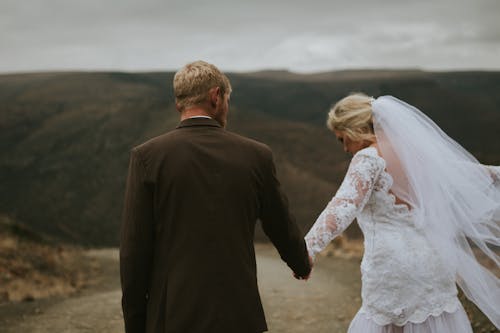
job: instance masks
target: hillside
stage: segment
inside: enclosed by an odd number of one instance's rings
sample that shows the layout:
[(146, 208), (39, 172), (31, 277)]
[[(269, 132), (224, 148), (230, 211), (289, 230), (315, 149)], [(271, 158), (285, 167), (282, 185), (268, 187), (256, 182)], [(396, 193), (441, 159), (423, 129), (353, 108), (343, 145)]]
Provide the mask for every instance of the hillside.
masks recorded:
[[(172, 84), (173, 73), (62, 72), (6, 75), (0, 75), (0, 196), (0, 210), (22, 221), (35, 230), (84, 245), (117, 245), (129, 148), (172, 128), (178, 123), (178, 114), (173, 105)], [(374, 96), (392, 94), (422, 109), (445, 130), (485, 164), (500, 164), (498, 133), (500, 129), (500, 72), (431, 73), (410, 70), (406, 71), (348, 71), (305, 75), (272, 71), (230, 75), (233, 91), (228, 128), (269, 144), (274, 150), (280, 178), (289, 197), (293, 211), (304, 230), (308, 228), (335, 191), (345, 171), (349, 158), (324, 126), (327, 110), (332, 103), (352, 91), (363, 91)], [(359, 232), (353, 227), (350, 233), (354, 236)]]

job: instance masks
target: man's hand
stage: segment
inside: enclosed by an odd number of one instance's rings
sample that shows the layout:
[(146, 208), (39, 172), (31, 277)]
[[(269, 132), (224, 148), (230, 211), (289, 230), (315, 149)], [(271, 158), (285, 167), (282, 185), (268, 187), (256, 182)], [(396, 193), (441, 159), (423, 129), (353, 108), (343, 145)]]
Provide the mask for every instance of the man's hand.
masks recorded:
[(310, 274), (304, 277), (300, 276), (299, 276), (295, 273), (293, 273), (294, 278), (298, 279), (299, 280), (303, 280), (307, 281), (309, 279), (310, 275)]
[(309, 279), (312, 272), (312, 269), (314, 265), (313, 260), (311, 256), (309, 256), (309, 261), (311, 269), (310, 273), (306, 276), (301, 276), (297, 275), (294, 271), (293, 275), (294, 277), (295, 278), (299, 280), (303, 280), (307, 281)]

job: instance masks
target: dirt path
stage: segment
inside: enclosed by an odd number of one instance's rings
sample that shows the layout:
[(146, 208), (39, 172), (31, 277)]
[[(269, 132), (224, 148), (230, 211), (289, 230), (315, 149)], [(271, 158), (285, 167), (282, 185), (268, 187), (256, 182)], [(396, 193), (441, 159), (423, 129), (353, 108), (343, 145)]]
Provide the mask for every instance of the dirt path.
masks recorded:
[[(268, 245), (257, 245), (257, 260), (259, 275), (259, 284), (270, 333), (300, 333), (304, 332), (327, 333), (346, 332), (350, 320), (359, 307), (359, 263), (355, 260), (347, 260), (332, 258), (319, 259), (311, 278), (308, 282), (294, 280), (285, 264), (281, 262), (275, 250)], [(88, 251), (89, 260), (97, 260), (102, 268), (99, 276), (89, 287), (70, 297), (58, 297), (26, 303), (8, 304), (0, 306), (0, 333), (85, 333), (89, 332), (102, 333), (123, 333), (123, 326), (120, 303), (121, 295), (118, 272), (118, 253), (116, 249)]]

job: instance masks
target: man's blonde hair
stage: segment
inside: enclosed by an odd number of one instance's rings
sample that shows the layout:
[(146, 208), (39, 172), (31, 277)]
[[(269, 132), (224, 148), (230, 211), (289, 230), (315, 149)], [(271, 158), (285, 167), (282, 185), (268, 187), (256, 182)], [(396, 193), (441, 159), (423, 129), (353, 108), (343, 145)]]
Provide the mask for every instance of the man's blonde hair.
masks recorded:
[(215, 66), (203, 61), (196, 61), (186, 65), (175, 74), (173, 83), (176, 102), (177, 107), (181, 112), (187, 108), (201, 104), (206, 101), (210, 90), (215, 87), (219, 87), (223, 97), (226, 93), (231, 94), (231, 86), (228, 78)]
[(337, 102), (331, 109), (328, 115), (327, 123), (328, 129), (343, 132), (353, 141), (375, 141), (375, 136), (374, 134), (371, 101), (374, 99), (363, 93), (354, 93)]

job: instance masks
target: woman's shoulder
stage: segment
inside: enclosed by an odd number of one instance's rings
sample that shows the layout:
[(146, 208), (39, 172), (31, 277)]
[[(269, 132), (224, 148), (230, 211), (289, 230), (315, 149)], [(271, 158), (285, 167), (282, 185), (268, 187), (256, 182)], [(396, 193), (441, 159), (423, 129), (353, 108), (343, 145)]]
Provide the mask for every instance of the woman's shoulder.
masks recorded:
[(367, 156), (369, 160), (370, 160), (374, 161), (379, 167), (384, 168), (385, 168), (385, 161), (380, 154), (380, 152), (377, 146), (375, 145), (371, 145), (369, 146), (364, 148), (355, 153), (353, 157), (353, 160), (364, 159), (366, 159)]
[(355, 153), (354, 156), (359, 155), (363, 155), (370, 156), (383, 159), (382, 158), (378, 146), (375, 144), (364, 148)]

